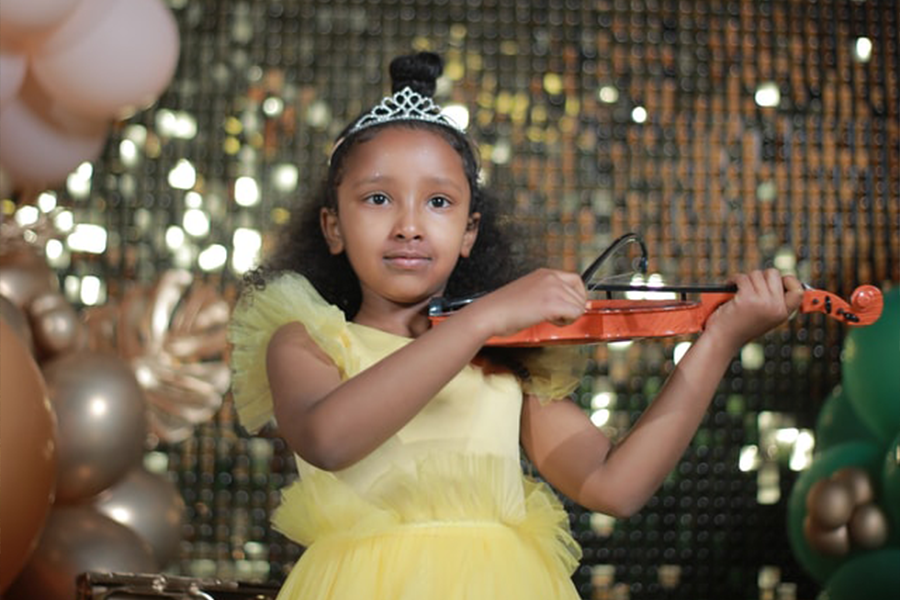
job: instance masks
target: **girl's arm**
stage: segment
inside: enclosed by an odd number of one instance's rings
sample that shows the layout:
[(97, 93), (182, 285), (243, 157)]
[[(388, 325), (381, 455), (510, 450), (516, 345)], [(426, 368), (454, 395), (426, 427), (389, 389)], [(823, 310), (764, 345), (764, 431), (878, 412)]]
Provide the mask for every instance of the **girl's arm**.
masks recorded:
[(567, 324), (583, 313), (586, 301), (584, 287), (577, 275), (542, 268), (472, 303), (440, 326), (430, 329), (397, 351), (354, 377), (342, 382), (337, 367), (313, 341), (301, 323), (290, 323), (279, 329), (268, 344), (267, 371), (280, 433), (295, 452), (312, 464), (331, 471), (345, 468), (367, 455), (399, 430), (466, 365), (471, 361), (489, 337), (511, 333), (544, 320)]
[(556, 488), (586, 508), (618, 516), (629, 516), (643, 506), (677, 464), (697, 429), (732, 358), (743, 344), (786, 320), (800, 306), (802, 287), (794, 277), (782, 278), (776, 270), (737, 276), (738, 292), (733, 300), (720, 308), (707, 323), (707, 328), (675, 368), (658, 396), (623, 440), (614, 446), (573, 402), (565, 401), (543, 405), (534, 398), (526, 398), (522, 416), (522, 441), (527, 453), (541, 474)]

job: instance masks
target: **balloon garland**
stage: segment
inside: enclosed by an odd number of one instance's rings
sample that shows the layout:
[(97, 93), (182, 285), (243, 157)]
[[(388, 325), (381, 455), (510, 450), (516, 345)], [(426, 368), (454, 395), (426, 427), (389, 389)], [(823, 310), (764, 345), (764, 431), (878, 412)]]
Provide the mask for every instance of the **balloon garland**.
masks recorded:
[(895, 598), (900, 585), (900, 484), (900, 379), (893, 376), (900, 361), (900, 287), (894, 286), (884, 294), (884, 308), (881, 318), (871, 326), (849, 332), (842, 353), (842, 381), (825, 401), (816, 423), (817, 452), (809, 468), (800, 474), (792, 490), (788, 505), (788, 533), (794, 555), (805, 570), (823, 586), (823, 599), (840, 600), (865, 597), (875, 600)]
[(95, 160), (102, 151), (112, 123), (152, 104), (170, 83), (178, 62), (180, 43), (176, 20), (163, 0), (12, 0), (4, 0), (0, 6), (0, 109), (0, 168), (8, 174), (16, 189), (38, 189), (59, 184), (82, 162)]
[(190, 437), (196, 425), (214, 417), (231, 382), (224, 358), (226, 346), (225, 328), (231, 308), (213, 286), (195, 281), (187, 271), (166, 271), (154, 285), (134, 286), (118, 300), (79, 313), (65, 298), (38, 248), (53, 234), (40, 221), (27, 230), (9, 221), (0, 226), (0, 399), (3, 431), (2, 470), (5, 484), (0, 489), (0, 513), (3, 554), (0, 592), (6, 600), (42, 599), (61, 600), (75, 597), (75, 576), (88, 569), (115, 572), (156, 572), (176, 556), (186, 504), (166, 474), (148, 471), (142, 461), (146, 447), (160, 440), (176, 443)]

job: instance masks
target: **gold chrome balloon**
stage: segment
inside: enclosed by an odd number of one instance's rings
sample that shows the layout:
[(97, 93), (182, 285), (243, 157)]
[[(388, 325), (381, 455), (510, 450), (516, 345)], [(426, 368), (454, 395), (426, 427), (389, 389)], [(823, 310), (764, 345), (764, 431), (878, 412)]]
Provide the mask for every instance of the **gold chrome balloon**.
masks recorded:
[(97, 510), (133, 530), (149, 543), (159, 567), (164, 567), (177, 555), (181, 538), (181, 530), (185, 509), (185, 504), (177, 488), (165, 475), (150, 472), (139, 466), (130, 471), (118, 482), (97, 496), (93, 504)]
[(133, 531), (95, 510), (89, 505), (53, 506), (38, 546), (19, 576), (4, 596), (4, 600), (71, 600), (77, 597), (76, 581), (79, 574), (90, 571), (145, 573), (155, 572), (158, 568), (148, 544)]
[(857, 507), (854, 511), (848, 524), (848, 530), (852, 545), (867, 549), (874, 549), (883, 546), (887, 540), (889, 527), (887, 519), (883, 511), (876, 504), (868, 503)]
[(43, 370), (51, 402), (56, 412), (59, 423), (58, 445), (59, 455), (57, 490), (57, 502), (70, 503), (94, 496), (117, 481), (131, 468), (140, 462), (143, 456), (147, 428), (146, 405), (143, 393), (129, 365), (115, 355), (90, 352), (68, 353), (46, 364)]
[(808, 516), (804, 520), (803, 529), (804, 535), (811, 548), (818, 553), (830, 556), (842, 556), (848, 553), (850, 548), (850, 542), (848, 532), (846, 525), (831, 529), (825, 529)]
[(40, 356), (45, 359), (78, 349), (84, 342), (84, 330), (76, 310), (62, 294), (57, 292), (46, 292), (37, 296), (28, 306), (28, 312), (30, 317), (35, 344)]
[(862, 469), (854, 467), (846, 467), (834, 472), (831, 476), (830, 480), (846, 484), (851, 491), (854, 503), (858, 505), (867, 503), (873, 501), (874, 493), (872, 483), (868, 473)]
[(854, 503), (851, 491), (845, 484), (829, 479), (821, 479), (811, 486), (807, 494), (806, 503), (808, 514), (816, 524), (827, 530), (836, 528), (847, 523), (854, 508)]

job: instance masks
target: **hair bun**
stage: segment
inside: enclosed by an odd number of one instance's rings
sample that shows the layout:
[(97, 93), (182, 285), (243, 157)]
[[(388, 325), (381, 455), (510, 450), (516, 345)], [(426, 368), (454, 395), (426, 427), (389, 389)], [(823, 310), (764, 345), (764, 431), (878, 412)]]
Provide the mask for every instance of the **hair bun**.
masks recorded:
[(392, 93), (396, 93), (406, 87), (410, 87), (413, 91), (428, 97), (433, 97), (436, 89), (436, 81), (443, 71), (443, 62), (437, 54), (429, 52), (422, 52), (415, 54), (396, 57), (390, 64), (390, 74), (392, 81)]

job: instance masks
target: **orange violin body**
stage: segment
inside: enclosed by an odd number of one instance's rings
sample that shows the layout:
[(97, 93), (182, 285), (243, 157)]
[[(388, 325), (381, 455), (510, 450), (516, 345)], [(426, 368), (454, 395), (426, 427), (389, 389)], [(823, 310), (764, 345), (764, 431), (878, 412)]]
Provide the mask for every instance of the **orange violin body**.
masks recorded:
[[(720, 306), (733, 297), (733, 292), (700, 293), (698, 300), (591, 300), (584, 315), (569, 325), (557, 326), (548, 322), (540, 323), (509, 336), (491, 338), (486, 345), (520, 347), (609, 342), (640, 338), (663, 337), (691, 334), (702, 331), (708, 318)], [(814, 289), (806, 289), (799, 312), (808, 313), (822, 313), (849, 326), (863, 326), (875, 322), (882, 312), (883, 296), (879, 289), (870, 285), (862, 285), (854, 291), (849, 303), (830, 292)], [(453, 314), (436, 312), (431, 315), (432, 323), (437, 324)]]

